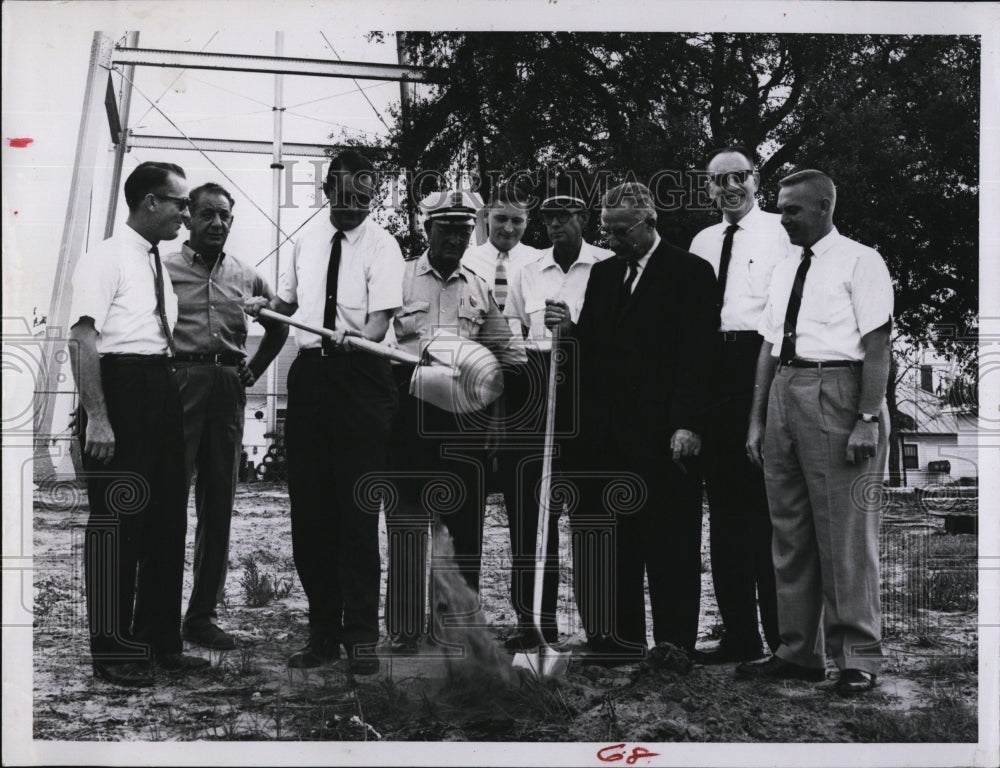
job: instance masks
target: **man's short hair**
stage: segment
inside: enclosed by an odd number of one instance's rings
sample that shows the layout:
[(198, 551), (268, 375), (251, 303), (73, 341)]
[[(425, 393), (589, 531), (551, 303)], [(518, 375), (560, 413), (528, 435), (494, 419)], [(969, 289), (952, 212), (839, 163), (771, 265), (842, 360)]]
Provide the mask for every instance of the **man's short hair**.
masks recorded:
[(486, 207), (491, 208), (497, 205), (504, 205), (509, 204), (524, 208), (529, 208), (531, 203), (526, 193), (515, 185), (508, 183), (496, 186), (492, 191), (488, 200)]
[(603, 208), (629, 208), (639, 212), (648, 223), (655, 224), (657, 219), (657, 214), (652, 193), (647, 186), (639, 182), (627, 182), (609, 189), (605, 194), (602, 201)]
[(127, 178), (124, 185), (124, 196), (129, 210), (136, 210), (147, 195), (162, 189), (167, 185), (169, 175), (174, 174), (182, 178), (186, 178), (184, 170), (178, 165), (160, 162), (143, 162), (138, 165)]
[(755, 153), (748, 149), (744, 145), (734, 144), (730, 144), (710, 151), (705, 158), (705, 168), (707, 169), (712, 160), (716, 157), (722, 154), (734, 153), (742, 155), (750, 164), (753, 169), (757, 170), (757, 162)]
[(353, 176), (362, 173), (370, 174), (374, 179), (375, 173), (375, 167), (371, 160), (355, 150), (344, 150), (331, 159), (327, 174), (327, 184), (333, 176), (345, 173)]
[(201, 197), (205, 195), (223, 195), (228, 201), (231, 209), (235, 207), (235, 202), (232, 196), (225, 188), (218, 184), (213, 182), (208, 182), (197, 187), (189, 193), (190, 207), (192, 211), (196, 209)]
[(779, 181), (780, 187), (789, 187), (806, 183), (813, 185), (822, 195), (830, 198), (832, 203), (836, 203), (836, 187), (831, 177), (825, 173), (821, 171), (813, 169), (806, 169), (790, 174)]

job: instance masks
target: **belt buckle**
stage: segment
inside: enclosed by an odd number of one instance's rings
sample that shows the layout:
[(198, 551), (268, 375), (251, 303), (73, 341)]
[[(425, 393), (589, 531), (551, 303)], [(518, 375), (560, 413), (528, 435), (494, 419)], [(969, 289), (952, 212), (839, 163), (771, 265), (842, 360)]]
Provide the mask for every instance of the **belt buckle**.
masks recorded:
[(214, 363), (217, 367), (221, 367), (222, 364), (221, 355), (220, 353), (216, 353), (212, 355), (212, 359)]
[(331, 356), (330, 351), (326, 347), (326, 346), (321, 344), (320, 351), (320, 355), (323, 359)]

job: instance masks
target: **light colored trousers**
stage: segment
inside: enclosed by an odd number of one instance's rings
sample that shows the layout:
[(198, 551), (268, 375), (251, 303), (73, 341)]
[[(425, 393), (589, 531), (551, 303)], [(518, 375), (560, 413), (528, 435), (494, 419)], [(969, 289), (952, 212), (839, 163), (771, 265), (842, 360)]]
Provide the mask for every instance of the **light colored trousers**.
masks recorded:
[(764, 448), (764, 471), (773, 529), (772, 548), (776, 579), (781, 645), (775, 654), (785, 660), (808, 667), (823, 668), (827, 649), (838, 668), (877, 672), (882, 658), (878, 542), (880, 511), (889, 426), (887, 409), (883, 403), (876, 456), (851, 465), (846, 462), (847, 441), (858, 420), (861, 369), (844, 367), (809, 369), (779, 366), (769, 396)]

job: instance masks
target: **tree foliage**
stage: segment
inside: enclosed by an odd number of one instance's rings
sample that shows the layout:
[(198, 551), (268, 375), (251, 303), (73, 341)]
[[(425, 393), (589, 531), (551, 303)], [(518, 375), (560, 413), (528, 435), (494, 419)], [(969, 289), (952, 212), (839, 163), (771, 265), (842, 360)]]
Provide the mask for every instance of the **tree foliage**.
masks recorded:
[[(839, 186), (835, 222), (842, 233), (880, 250), (896, 283), (896, 328), (918, 343), (933, 344), (943, 355), (965, 357), (973, 351), (978, 309), (978, 181), (980, 44), (977, 37), (779, 34), (553, 33), (406, 33), (402, 45), (410, 63), (442, 69), (444, 82), (422, 93), (390, 141), (391, 159), (398, 167), (468, 173), (480, 179), (484, 195), (499, 178), (548, 165), (577, 166), (608, 174), (607, 182), (633, 177), (647, 181), (666, 171), (676, 172), (679, 205), (666, 205), (660, 219), (661, 234), (682, 245), (717, 216), (698, 199), (696, 170), (711, 147), (740, 142), (761, 155), (762, 206), (773, 211), (778, 179), (797, 168), (816, 167), (829, 172)], [(527, 241), (542, 244), (538, 229), (529, 231)]]

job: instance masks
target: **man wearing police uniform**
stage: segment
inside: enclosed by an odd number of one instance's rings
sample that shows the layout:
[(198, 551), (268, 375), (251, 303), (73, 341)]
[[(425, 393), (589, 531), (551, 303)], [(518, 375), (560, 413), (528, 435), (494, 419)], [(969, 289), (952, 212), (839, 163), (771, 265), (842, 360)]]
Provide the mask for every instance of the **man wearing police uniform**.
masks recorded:
[(757, 359), (762, 341), (757, 330), (775, 265), (792, 254), (792, 247), (777, 215), (759, 210), (755, 198), (760, 178), (747, 150), (729, 146), (710, 155), (707, 166), (709, 196), (722, 213), (724, 220), (697, 233), (689, 250), (709, 262), (717, 274), (721, 315), (720, 331), (716, 338), (715, 404), (711, 412), (704, 450), (706, 485), (709, 499), (712, 576), (724, 632), (717, 650), (694, 654), (700, 663), (720, 663), (755, 660), (763, 656), (758, 620), (758, 604), (766, 642), (773, 653), (780, 643), (771, 549), (771, 526), (762, 471), (749, 462), (745, 446)]
[(822, 681), (825, 677), (825, 648), (841, 671), (835, 690), (845, 696), (872, 690), (881, 660), (878, 541), (880, 495), (889, 429), (885, 398), (890, 358), (890, 337), (893, 297), (890, 276), (879, 253), (839, 234), (832, 222), (837, 192), (830, 177), (817, 170), (804, 170), (782, 179), (778, 200), (781, 220), (793, 244), (801, 247), (801, 257), (782, 262), (775, 269), (760, 329), (764, 339), (759, 359), (747, 446), (752, 461), (763, 466), (774, 533), (773, 555), (776, 578), (781, 645), (768, 661), (740, 664), (736, 677)]
[[(571, 177), (563, 175), (554, 178), (541, 203), (541, 217), (553, 245), (541, 252), (538, 258), (521, 266), (510, 283), (505, 315), (527, 338), (528, 364), (520, 379), (520, 419), (508, 419), (508, 431), (530, 445), (516, 452), (516, 503), (508, 502), (508, 519), (512, 551), (511, 584), (512, 601), (519, 623), (518, 632), (504, 643), (509, 650), (522, 650), (537, 645), (532, 616), (538, 512), (537, 490), (540, 484), (543, 457), (546, 385), (552, 350), (552, 327), (559, 325), (564, 338), (579, 318), (591, 267), (614, 253), (584, 241), (583, 232), (588, 216), (588, 206)], [(550, 644), (558, 639), (556, 612), (559, 578), (558, 528), (554, 521), (549, 527), (541, 618), (543, 633)], [(572, 432), (575, 392), (571, 366), (563, 366), (558, 386), (556, 432), (563, 435)], [(552, 510), (556, 517), (561, 511), (557, 508)], [(530, 375), (534, 382), (524, 381)]]
[(228, 564), (230, 528), (242, 442), (247, 387), (252, 386), (282, 348), (288, 334), (288, 325), (268, 321), (255, 358), (246, 364), (247, 323), (242, 307), (245, 298), (255, 296), (271, 297), (271, 290), (260, 273), (223, 251), (233, 220), (233, 197), (219, 184), (207, 183), (191, 191), (190, 240), (163, 259), (178, 298), (178, 319), (174, 334), (177, 350), (175, 362), (184, 416), (187, 483), (197, 467), (195, 498), (197, 518), (194, 557), (193, 586), (183, 626), (183, 639), (203, 647), (220, 650), (234, 649), (235, 639), (217, 625), (216, 605), (223, 598)]
[[(370, 160), (351, 150), (332, 159), (324, 190), (330, 202), (330, 218), (302, 233), (295, 245), (291, 262), (284, 270), (271, 308), (313, 326), (335, 330), (336, 342), (300, 330), (296, 335), (299, 353), (288, 374), (288, 406), (285, 429), (294, 562), (309, 603), (309, 642), (287, 662), (294, 668), (312, 668), (339, 659), (341, 643), (347, 652), (350, 671), (355, 674), (375, 674), (380, 666), (377, 655), (380, 564), (378, 541), (378, 515), (360, 508), (355, 489), (362, 474), (385, 469), (390, 428), (397, 402), (389, 362), (378, 356), (345, 348), (342, 341), (347, 334), (382, 342), (394, 312), (402, 305), (401, 286), (404, 262), (396, 239), (368, 218), (376, 176)], [(246, 308), (251, 314), (262, 306), (263, 300), (249, 300)]]
[(185, 673), (209, 666), (209, 660), (183, 655), (180, 628), (186, 522), (186, 494), (181, 406), (171, 358), (174, 348), (172, 330), (177, 318), (177, 302), (169, 277), (163, 269), (157, 243), (177, 237), (188, 202), (184, 171), (174, 164), (143, 162), (130, 174), (123, 187), (130, 214), (122, 230), (83, 254), (74, 272), (69, 351), (80, 397), (77, 425), (80, 434), (90, 510), (84, 541), (85, 583), (93, 674), (116, 685), (138, 687), (154, 684), (154, 668)]
[[(414, 655), (424, 625), (425, 557), (428, 523), (433, 515), (447, 528), (453, 540), (456, 566), (470, 588), (478, 593), (485, 492), (484, 473), (480, 458), (485, 437), (485, 419), (481, 413), (462, 417), (410, 395), (412, 366), (400, 365), (396, 371), (402, 409), (394, 426), (391, 468), (397, 472), (398, 500), (387, 521), (389, 536), (389, 565), (386, 607), (386, 622), (394, 653)], [(486, 281), (461, 262), (472, 232), (479, 201), (467, 192), (435, 192), (421, 202), (430, 247), (422, 256), (406, 262), (402, 307), (395, 313), (394, 330), (400, 349), (419, 355), (439, 330), (483, 345), (504, 361), (523, 361), (523, 351), (512, 335)], [(423, 492), (427, 482), (446, 472), (458, 478), (458, 501), (447, 510), (426, 508), (432, 497)]]

